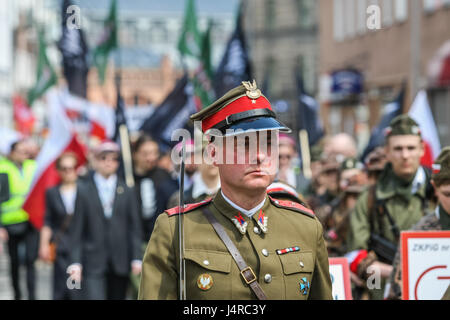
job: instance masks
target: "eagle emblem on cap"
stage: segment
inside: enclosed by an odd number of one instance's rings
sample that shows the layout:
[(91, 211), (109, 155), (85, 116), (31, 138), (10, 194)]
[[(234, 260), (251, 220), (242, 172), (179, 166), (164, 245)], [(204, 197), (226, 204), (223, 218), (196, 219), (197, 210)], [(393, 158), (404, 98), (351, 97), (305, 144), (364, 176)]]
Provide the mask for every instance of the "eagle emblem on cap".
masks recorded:
[(246, 95), (251, 99), (258, 99), (262, 94), (260, 90), (260, 89), (257, 88), (257, 85), (255, 80), (254, 79), (252, 83), (251, 83), (248, 81), (246, 81), (242, 82), (242, 84), (245, 88), (247, 90)]

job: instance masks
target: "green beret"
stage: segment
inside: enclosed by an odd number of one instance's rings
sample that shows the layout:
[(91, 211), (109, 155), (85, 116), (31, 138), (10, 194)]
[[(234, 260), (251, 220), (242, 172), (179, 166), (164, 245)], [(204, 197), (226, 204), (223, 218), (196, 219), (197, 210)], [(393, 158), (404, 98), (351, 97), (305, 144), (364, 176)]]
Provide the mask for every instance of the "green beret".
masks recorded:
[(386, 129), (385, 133), (386, 137), (398, 135), (414, 135), (421, 136), (420, 128), (416, 121), (415, 121), (410, 117), (406, 114), (398, 116), (391, 121), (390, 125)]
[(440, 154), (436, 160), (435, 161), (432, 167), (433, 170), (432, 177), (433, 180), (445, 180), (449, 179), (450, 181), (450, 147), (446, 147), (444, 148), (443, 148)]

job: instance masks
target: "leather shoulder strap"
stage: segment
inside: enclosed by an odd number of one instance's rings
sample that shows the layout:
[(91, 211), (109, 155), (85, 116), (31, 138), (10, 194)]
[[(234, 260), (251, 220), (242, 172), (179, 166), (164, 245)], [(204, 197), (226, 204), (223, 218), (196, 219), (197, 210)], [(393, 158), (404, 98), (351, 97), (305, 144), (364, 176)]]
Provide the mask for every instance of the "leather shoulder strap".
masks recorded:
[(211, 211), (207, 207), (203, 207), (202, 211), (208, 220), (215, 230), (218, 235), (225, 245), (235, 261), (245, 282), (248, 284), (259, 300), (268, 300), (263, 290), (259, 284), (257, 280), (256, 276), (252, 269), (247, 264), (234, 244), (226, 232), (223, 227), (217, 220)]

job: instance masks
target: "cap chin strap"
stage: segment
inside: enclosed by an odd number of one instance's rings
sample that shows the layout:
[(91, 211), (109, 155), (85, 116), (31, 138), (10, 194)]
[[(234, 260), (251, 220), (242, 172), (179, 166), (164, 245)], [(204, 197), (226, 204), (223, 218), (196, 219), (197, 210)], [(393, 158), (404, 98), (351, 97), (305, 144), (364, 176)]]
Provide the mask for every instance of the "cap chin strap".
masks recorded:
[(265, 116), (268, 117), (276, 118), (276, 113), (269, 109), (253, 109), (251, 110), (245, 111), (240, 113), (229, 115), (226, 119), (221, 121), (211, 128), (216, 129), (222, 131), (231, 125), (239, 121), (245, 120), (250, 118), (259, 117)]

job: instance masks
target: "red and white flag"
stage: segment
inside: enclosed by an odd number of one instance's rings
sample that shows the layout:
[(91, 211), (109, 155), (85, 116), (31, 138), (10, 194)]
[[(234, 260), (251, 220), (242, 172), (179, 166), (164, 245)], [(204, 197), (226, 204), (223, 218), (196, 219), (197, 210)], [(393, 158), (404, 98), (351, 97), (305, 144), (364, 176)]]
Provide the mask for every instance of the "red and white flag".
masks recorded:
[(440, 140), (435, 122), (428, 102), (426, 90), (421, 90), (417, 95), (415, 99), (409, 112), (410, 117), (414, 119), (419, 125), (421, 132), (422, 137), (425, 145), (425, 153), (421, 160), (421, 165), (431, 168), (433, 162), (438, 156), (441, 150)]
[(68, 118), (62, 103), (63, 101), (61, 92), (54, 89), (47, 94), (49, 122), (50, 133), (43, 146), (36, 160), (37, 164), (37, 168), (30, 190), (24, 203), (23, 208), (29, 215), (30, 222), (39, 230), (42, 226), (44, 221), (45, 207), (45, 190), (58, 184), (60, 179), (55, 167), (55, 162), (60, 155), (65, 152), (74, 152), (78, 157), (79, 165), (86, 163), (86, 151), (84, 146), (79, 143), (71, 122)]
[(63, 106), (68, 114), (73, 123), (75, 123), (75, 130), (82, 134), (86, 134), (83, 131), (89, 130), (88, 134), (97, 138), (101, 141), (113, 138), (115, 131), (115, 111), (113, 107), (103, 104), (97, 104), (71, 94), (68, 90), (65, 90), (60, 94), (63, 101)]

